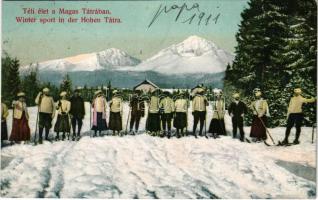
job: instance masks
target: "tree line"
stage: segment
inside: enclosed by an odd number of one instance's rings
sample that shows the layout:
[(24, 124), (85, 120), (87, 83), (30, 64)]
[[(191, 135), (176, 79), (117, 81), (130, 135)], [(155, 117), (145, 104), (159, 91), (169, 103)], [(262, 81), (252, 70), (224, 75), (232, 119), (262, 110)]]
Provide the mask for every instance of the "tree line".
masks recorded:
[[(257, 87), (261, 89), (269, 104), (271, 116), (269, 126), (274, 126), (285, 125), (288, 103), (295, 87), (300, 87), (304, 91), (303, 96), (316, 96), (317, 75), (317, 62), (316, 58), (317, 52), (316, 46), (317, 42), (317, 9), (315, 0), (289, 0), (285, 1), (269, 0), (250, 0), (247, 7), (241, 14), (242, 20), (239, 26), (239, 30), (236, 35), (237, 45), (235, 51), (236, 55), (233, 64), (227, 66), (224, 82), (224, 86), (227, 93), (240, 90), (246, 102), (252, 101), (252, 90)], [(311, 105), (304, 108), (305, 116), (308, 116), (306, 124), (311, 126), (316, 120), (316, 105)], [(250, 123), (251, 119), (249, 116), (246, 120)]]

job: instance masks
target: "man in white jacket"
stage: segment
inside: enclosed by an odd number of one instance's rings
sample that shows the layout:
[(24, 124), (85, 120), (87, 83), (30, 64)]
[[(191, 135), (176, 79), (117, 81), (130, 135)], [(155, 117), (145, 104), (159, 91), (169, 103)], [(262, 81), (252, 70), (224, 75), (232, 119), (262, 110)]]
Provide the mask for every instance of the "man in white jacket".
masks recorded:
[(48, 88), (44, 88), (37, 96), (35, 100), (35, 102), (38, 106), (39, 118), (38, 127), (39, 125), (39, 143), (42, 143), (42, 136), (44, 128), (45, 128), (45, 140), (48, 140), (49, 132), (52, 126), (52, 121), (55, 115), (55, 107), (53, 98), (49, 95), (49, 90)]

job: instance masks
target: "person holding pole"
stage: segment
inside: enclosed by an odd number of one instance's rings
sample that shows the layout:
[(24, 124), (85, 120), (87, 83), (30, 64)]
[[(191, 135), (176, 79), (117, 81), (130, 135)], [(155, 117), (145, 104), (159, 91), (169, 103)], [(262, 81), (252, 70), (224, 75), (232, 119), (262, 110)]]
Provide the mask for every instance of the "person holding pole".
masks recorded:
[(1, 145), (2, 145), (4, 140), (8, 140), (7, 121), (7, 118), (9, 114), (7, 105), (5, 103), (4, 104), (2, 99), (1, 106)]
[(109, 129), (113, 131), (113, 135), (120, 135), (120, 131), (122, 130), (122, 123), (123, 105), (121, 94), (116, 90), (113, 91), (113, 96), (110, 102), (110, 110), (109, 125)]
[(152, 92), (148, 108), (148, 116), (146, 126), (147, 132), (148, 132), (153, 136), (158, 136), (161, 129), (160, 123), (159, 104), (159, 96), (158, 94), (159, 92), (157, 88), (156, 90)]
[(267, 127), (266, 128), (267, 121), (267, 117), (270, 117), (268, 104), (266, 100), (262, 98), (262, 92), (257, 87), (254, 91), (255, 97), (255, 101), (252, 102), (250, 106), (253, 112), (253, 118), (251, 128), (250, 136), (254, 141), (259, 142), (267, 139), (267, 133), (266, 135)]
[(209, 128), (209, 133), (212, 133), (214, 138), (220, 137), (218, 136), (220, 135), (226, 135), (225, 124), (224, 120), (225, 110), (225, 103), (223, 99), (222, 98), (222, 90), (218, 89), (214, 89), (214, 95), (216, 98), (214, 101), (212, 108), (213, 110), (213, 114), (211, 122)]
[[(168, 137), (169, 139), (171, 136), (171, 124), (173, 116), (174, 110), (175, 112), (174, 102), (172, 98), (169, 96), (171, 95), (170, 92), (166, 91), (164, 93), (164, 98), (161, 99), (159, 105), (160, 109), (162, 109), (161, 118), (162, 126), (164, 133), (164, 135)], [(168, 128), (168, 132), (167, 130)]]
[(43, 131), (45, 128), (45, 140), (49, 140), (48, 135), (49, 137), (49, 132), (52, 126), (52, 121), (55, 115), (55, 106), (53, 98), (49, 94), (50, 90), (47, 88), (45, 88), (41, 91), (43, 92), (39, 92), (35, 100), (35, 102), (38, 106), (38, 114), (39, 120), (38, 118), (39, 134), (39, 143), (42, 144), (42, 137)]
[[(73, 134), (73, 140), (79, 140), (80, 138), (80, 134), (83, 122), (83, 119), (85, 115), (85, 107), (83, 98), (80, 95), (80, 93), (78, 89), (75, 89), (74, 94), (70, 100), (71, 106), (70, 111), (70, 115), (72, 124)], [(78, 128), (76, 135), (76, 124)]]
[(107, 130), (106, 117), (107, 102), (106, 99), (102, 93), (102, 92), (103, 91), (99, 90), (95, 92), (95, 96), (92, 102), (93, 113), (92, 120), (93, 124), (92, 126), (92, 130), (94, 130), (94, 136), (92, 137), (96, 137), (97, 135), (97, 131), (99, 132), (99, 136), (101, 136), (101, 132), (105, 130)]
[(294, 125), (296, 126), (296, 134), (295, 139), (292, 144), (300, 144), (299, 140), (303, 118), (304, 118), (302, 110), (302, 106), (305, 102), (305, 104), (309, 103), (313, 103), (317, 100), (313, 97), (309, 99), (302, 97), (302, 92), (301, 88), (295, 88), (293, 97), (290, 100), (287, 112), (287, 126), (286, 128), (285, 137), (282, 143), (283, 144), (288, 144), (288, 139), (291, 130)]
[(247, 107), (245, 103), (240, 100), (240, 94), (236, 92), (236, 93), (233, 94), (234, 101), (231, 103), (228, 109), (228, 112), (232, 119), (233, 134), (233, 138), (236, 138), (237, 132), (237, 128), (239, 129), (240, 133), (240, 141), (244, 142), (244, 137), (245, 135), (243, 127), (244, 123), (243, 120), (244, 116), (247, 112)]
[(9, 140), (14, 142), (29, 141), (30, 139), (30, 128), (28, 123), (29, 121), (29, 116), (27, 106), (25, 100), (25, 93), (21, 92), (20, 91), (17, 95), (18, 99), (17, 101), (13, 101), (12, 105), (13, 109), (13, 118), (12, 129), (11, 134)]
[(174, 125), (174, 126), (176, 129), (176, 134), (177, 138), (180, 138), (180, 131), (182, 136), (184, 135), (184, 128), (186, 128), (187, 124), (187, 112), (189, 105), (187, 99), (185, 99), (185, 94), (182, 92), (178, 95), (176, 100), (174, 104), (175, 110)]
[[(55, 140), (57, 141), (60, 139), (59, 136), (59, 132), (61, 132), (63, 133), (62, 138), (63, 141), (65, 138), (65, 133), (71, 134), (70, 133), (70, 118), (69, 113), (71, 105), (70, 101), (66, 100), (67, 92), (63, 91), (60, 94), (61, 99), (58, 102), (57, 107), (56, 105), (56, 110), (58, 110), (57, 120), (54, 127), (54, 132), (55, 130), (56, 134)], [(69, 137), (68, 138), (69, 140)]]
[(204, 95), (204, 89), (202, 88), (198, 88), (192, 102), (192, 114), (194, 118), (193, 129), (193, 134), (197, 139), (196, 130), (197, 126), (199, 121), (200, 121), (200, 128), (199, 135), (202, 136), (203, 136), (202, 132), (206, 119), (206, 108), (209, 104), (207, 99)]
[[(130, 133), (134, 134), (138, 132), (140, 120), (142, 116), (143, 118), (145, 114), (145, 104), (143, 99), (141, 98), (139, 90), (136, 90), (130, 101), (131, 116), (130, 123)], [(133, 128), (135, 124), (135, 131), (133, 131)]]

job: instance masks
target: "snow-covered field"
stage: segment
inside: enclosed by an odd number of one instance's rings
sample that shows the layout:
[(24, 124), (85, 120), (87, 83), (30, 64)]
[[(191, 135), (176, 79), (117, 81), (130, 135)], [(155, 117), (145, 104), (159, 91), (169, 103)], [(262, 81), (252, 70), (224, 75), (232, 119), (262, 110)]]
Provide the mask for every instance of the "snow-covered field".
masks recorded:
[[(276, 161), (289, 161), (299, 165), (316, 168), (316, 141), (311, 144), (311, 128), (303, 128), (299, 145), (287, 147), (266, 146), (262, 143), (243, 143), (230, 137), (231, 132), (231, 119), (226, 115), (226, 128), (229, 136), (222, 137), (218, 139), (195, 138), (191, 136), (178, 139), (174, 137), (170, 139), (147, 136), (142, 130), (139, 135), (119, 137), (109, 136), (94, 138), (89, 138), (89, 105), (86, 104), (87, 115), (85, 117), (83, 131), (86, 135), (79, 142), (67, 141), (61, 141), (52, 143), (46, 142), (42, 145), (18, 144), (3, 148), (1, 152), (1, 157), (12, 158), (11, 162), (1, 171), (1, 197), (52, 197), (75, 198), (316, 198), (316, 184), (313, 179), (303, 178), (278, 165)], [(275, 141), (283, 139), (285, 128), (269, 129)], [(30, 125), (33, 133), (35, 128), (36, 108), (30, 108)], [(124, 111), (123, 127), (125, 128), (129, 110), (126, 103)], [(188, 130), (192, 129), (193, 115), (189, 114)], [(140, 127), (143, 131), (146, 117), (142, 119)], [(211, 109), (209, 109), (208, 118), (208, 126), (212, 116)], [(11, 131), (11, 111), (7, 123)], [(249, 136), (249, 127), (245, 127), (245, 133)], [(289, 140), (294, 138), (294, 129)]]

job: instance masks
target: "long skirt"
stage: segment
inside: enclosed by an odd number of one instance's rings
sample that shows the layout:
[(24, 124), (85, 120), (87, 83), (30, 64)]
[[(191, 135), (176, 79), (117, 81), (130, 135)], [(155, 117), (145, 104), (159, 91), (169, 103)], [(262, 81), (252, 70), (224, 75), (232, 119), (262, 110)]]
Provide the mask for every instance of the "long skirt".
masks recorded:
[(218, 135), (226, 135), (226, 132), (224, 119), (219, 119), (213, 118), (211, 121), (209, 128), (209, 133), (216, 133)]
[(92, 130), (100, 131), (107, 130), (107, 128), (106, 119), (103, 119), (103, 113), (101, 112), (97, 112), (97, 125), (93, 125), (92, 128)]
[[(253, 120), (251, 128), (250, 137), (253, 137), (258, 139), (262, 139), (266, 140), (267, 139), (266, 130), (264, 126), (264, 125), (266, 126), (267, 122), (267, 117), (265, 116), (261, 117), (261, 121), (260, 118), (257, 116), (253, 116)], [(262, 124), (262, 120), (263, 122)]]
[(120, 113), (121, 112), (110, 112), (109, 127), (110, 130), (117, 131), (121, 131), (122, 129), (122, 119)]
[(176, 113), (173, 123), (174, 127), (178, 129), (182, 129), (186, 127), (187, 125), (187, 119), (186, 112), (176, 112)]
[(25, 112), (23, 112), (22, 115), (21, 119), (15, 119), (14, 117), (13, 122), (12, 129), (9, 141), (25, 141), (30, 140), (30, 129), (28, 123), (28, 121), (26, 117)]
[(58, 115), (57, 118), (57, 120), (54, 127), (54, 131), (57, 132), (64, 132), (69, 133), (70, 131), (70, 125), (69, 116), (67, 115)]
[(159, 113), (149, 113), (148, 116), (147, 121), (147, 125), (146, 127), (147, 131), (154, 132), (156, 131), (160, 131), (161, 130), (160, 121), (160, 117)]
[(1, 122), (1, 141), (6, 140), (8, 140), (8, 136), (7, 125), (6, 120), (5, 120)]

